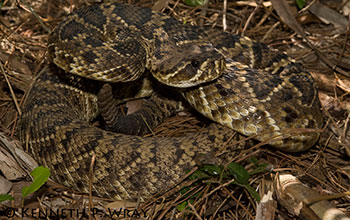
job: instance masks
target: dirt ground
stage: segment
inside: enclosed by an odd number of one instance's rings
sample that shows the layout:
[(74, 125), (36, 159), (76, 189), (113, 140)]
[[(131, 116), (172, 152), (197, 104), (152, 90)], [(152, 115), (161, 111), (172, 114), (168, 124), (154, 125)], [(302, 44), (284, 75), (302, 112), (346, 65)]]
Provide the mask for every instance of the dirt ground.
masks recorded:
[[(254, 170), (254, 164), (268, 164), (265, 172), (250, 175), (249, 185), (259, 193), (261, 197), (269, 192), (274, 192), (269, 203), (258, 204), (256, 200), (247, 189), (236, 184), (230, 184), (229, 180), (221, 181), (217, 179), (207, 180), (199, 184), (193, 184), (189, 179), (180, 186), (189, 186), (192, 193), (191, 202), (183, 203), (188, 200), (176, 188), (164, 194), (158, 195), (143, 203), (132, 203), (124, 201), (113, 201), (102, 198), (94, 198), (74, 192), (67, 188), (51, 181), (39, 190), (23, 200), (21, 196), (21, 188), (29, 184), (31, 180), (29, 172), (36, 166), (34, 162), (25, 161), (16, 154), (13, 146), (26, 149), (17, 142), (15, 130), (17, 121), (21, 113), (20, 109), (24, 96), (36, 74), (48, 63), (47, 54), (47, 38), (50, 31), (70, 12), (76, 8), (101, 1), (79, 0), (52, 1), (48, 0), (1, 0), (0, 5), (0, 131), (0, 188), (4, 188), (0, 194), (11, 194), (16, 200), (0, 203), (0, 215), (8, 216), (16, 209), (13, 215), (27, 219), (38, 217), (39, 210), (63, 209), (82, 212), (83, 208), (93, 208), (102, 212), (95, 216), (75, 213), (72, 218), (79, 219), (89, 218), (108, 219), (108, 209), (121, 210), (119, 218), (178, 219), (318, 219), (311, 206), (322, 200), (327, 204), (318, 210), (328, 209), (330, 204), (350, 217), (350, 136), (348, 129), (350, 102), (350, 55), (349, 28), (350, 1), (307, 1), (305, 6), (298, 9), (297, 0), (283, 1), (223, 1), (209, 0), (208, 5), (190, 6), (183, 1), (163, 0), (156, 1), (136, 0), (116, 1), (144, 7), (149, 7), (167, 14), (185, 23), (195, 25), (207, 25), (250, 38), (282, 51), (303, 64), (312, 75), (317, 83), (325, 121), (319, 142), (308, 151), (294, 154), (284, 153), (266, 146), (254, 146), (240, 150), (234, 161), (249, 171)], [(154, 132), (158, 135), (173, 136), (195, 131), (200, 128), (202, 118), (191, 112), (184, 112), (167, 120)], [(289, 173), (306, 185), (307, 189), (296, 187), (295, 191), (283, 192), (278, 196), (279, 186), (283, 185), (280, 176)], [(306, 194), (311, 196), (307, 199), (291, 202), (290, 195)], [(34, 214), (24, 212), (26, 208), (34, 210)], [(188, 204), (185, 209), (179, 207), (184, 204)], [(192, 196), (199, 192), (201, 196)]]

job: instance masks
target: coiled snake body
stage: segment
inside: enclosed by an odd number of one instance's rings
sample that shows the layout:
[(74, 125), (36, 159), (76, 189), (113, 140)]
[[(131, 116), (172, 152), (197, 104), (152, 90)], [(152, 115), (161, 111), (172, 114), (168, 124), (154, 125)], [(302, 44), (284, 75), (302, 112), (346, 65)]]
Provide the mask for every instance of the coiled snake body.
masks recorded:
[[(34, 81), (23, 105), (23, 113), (18, 124), (18, 133), (22, 142), (28, 144), (29, 150), (42, 165), (49, 167), (55, 180), (78, 191), (88, 192), (89, 170), (92, 154), (96, 155), (93, 183), (93, 190), (96, 195), (119, 199), (145, 198), (176, 183), (186, 171), (195, 165), (195, 158), (201, 154), (217, 154), (234, 129), (245, 135), (256, 135), (257, 140), (266, 141), (274, 137), (268, 144), (286, 151), (301, 151), (310, 147), (317, 141), (318, 133), (295, 132), (295, 130), (307, 128), (321, 128), (322, 120), (316, 88), (312, 77), (297, 64), (285, 55), (246, 38), (210, 29), (183, 25), (168, 16), (145, 9), (117, 4), (102, 4), (84, 8), (75, 12), (59, 25), (51, 36), (49, 42), (49, 49), (53, 60), (61, 69), (54, 66), (47, 67)], [(150, 69), (154, 77), (163, 84), (180, 87), (178, 91), (193, 107), (206, 116), (225, 126), (213, 124), (199, 133), (176, 138), (142, 137), (109, 132), (93, 126), (89, 123), (99, 114), (96, 95), (101, 86), (87, 77), (107, 81), (131, 81), (141, 76), (145, 68)], [(110, 61), (115, 55), (120, 61)], [(72, 73), (68, 75), (62, 69)], [(130, 39), (134, 34), (136, 40)]]

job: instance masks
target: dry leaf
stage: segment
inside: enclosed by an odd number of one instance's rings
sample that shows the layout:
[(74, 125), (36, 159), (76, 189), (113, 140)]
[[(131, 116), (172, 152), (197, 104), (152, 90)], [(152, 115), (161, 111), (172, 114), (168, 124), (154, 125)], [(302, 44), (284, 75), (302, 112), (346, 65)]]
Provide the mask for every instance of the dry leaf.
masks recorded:
[(0, 194), (7, 194), (10, 190), (12, 186), (12, 183), (6, 179), (4, 177), (0, 176)]
[(338, 29), (340, 31), (346, 31), (348, 23), (347, 19), (342, 15), (335, 11), (319, 3), (315, 2), (314, 4), (310, 5), (309, 10), (312, 13), (316, 16), (323, 22), (327, 24), (333, 24), (337, 30)]

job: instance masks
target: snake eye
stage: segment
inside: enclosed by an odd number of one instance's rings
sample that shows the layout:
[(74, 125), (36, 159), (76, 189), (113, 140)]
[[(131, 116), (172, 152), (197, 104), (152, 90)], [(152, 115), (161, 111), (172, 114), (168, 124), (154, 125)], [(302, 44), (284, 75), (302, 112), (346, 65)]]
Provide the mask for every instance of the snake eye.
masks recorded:
[(195, 68), (199, 68), (199, 62), (196, 60), (192, 60), (191, 62), (191, 66)]

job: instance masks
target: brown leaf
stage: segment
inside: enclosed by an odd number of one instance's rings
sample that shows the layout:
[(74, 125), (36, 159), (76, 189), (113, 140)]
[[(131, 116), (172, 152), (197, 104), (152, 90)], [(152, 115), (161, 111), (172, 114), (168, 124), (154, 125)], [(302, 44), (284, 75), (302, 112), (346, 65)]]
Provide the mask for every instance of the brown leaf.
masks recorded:
[(143, 105), (143, 102), (140, 98), (139, 100), (135, 100), (129, 101), (126, 103), (127, 110), (128, 108), (127, 115), (129, 115), (141, 109)]
[(332, 24), (339, 30), (343, 32), (344, 31), (346, 31), (348, 23), (347, 19), (342, 15), (331, 9), (319, 3), (316, 2), (309, 6), (309, 11), (319, 18), (321, 21), (327, 24), (331, 23)]
[(286, 24), (304, 39), (306, 40), (306, 36), (304, 31), (293, 15), (292, 11), (290, 7), (285, 0), (271, 0), (272, 5), (274, 9), (275, 9), (277, 13), (281, 18), (285, 24)]

